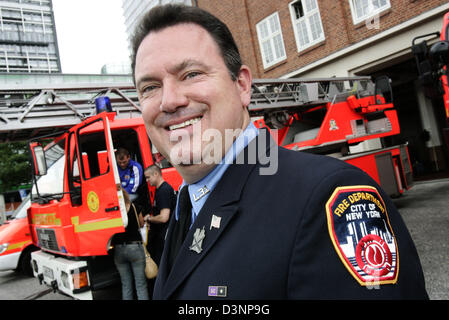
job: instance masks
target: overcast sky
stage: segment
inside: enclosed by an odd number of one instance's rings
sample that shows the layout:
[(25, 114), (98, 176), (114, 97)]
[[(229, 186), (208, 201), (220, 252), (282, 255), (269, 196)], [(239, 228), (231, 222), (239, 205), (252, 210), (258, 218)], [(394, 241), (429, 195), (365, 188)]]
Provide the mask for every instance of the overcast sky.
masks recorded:
[(122, 0), (53, 0), (53, 4), (57, 34), (58, 43), (63, 73), (90, 74), (100, 74), (102, 66), (108, 63), (129, 62), (129, 53), (127, 39), (124, 22), (123, 12), (121, 6)]

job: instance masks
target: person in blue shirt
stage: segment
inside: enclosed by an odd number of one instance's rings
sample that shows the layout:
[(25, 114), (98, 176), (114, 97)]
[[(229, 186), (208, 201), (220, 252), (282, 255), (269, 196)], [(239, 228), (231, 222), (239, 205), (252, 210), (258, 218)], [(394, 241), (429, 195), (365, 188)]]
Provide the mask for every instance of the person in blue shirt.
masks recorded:
[(130, 197), (131, 201), (135, 201), (138, 196), (137, 191), (139, 187), (142, 183), (144, 177), (143, 172), (142, 166), (137, 162), (131, 159), (130, 154), (128, 150), (124, 148), (119, 148), (116, 153), (116, 160), (118, 165), (118, 169), (122, 187), (126, 190)]

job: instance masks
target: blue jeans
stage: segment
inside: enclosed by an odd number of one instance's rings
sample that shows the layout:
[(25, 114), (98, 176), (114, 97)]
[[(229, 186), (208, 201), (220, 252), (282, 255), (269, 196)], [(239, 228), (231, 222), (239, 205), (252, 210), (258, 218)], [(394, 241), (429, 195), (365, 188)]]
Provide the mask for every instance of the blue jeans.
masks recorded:
[(147, 284), (145, 273), (145, 253), (142, 244), (137, 244), (115, 245), (114, 261), (120, 275), (122, 287), (122, 296), (123, 300), (133, 300), (133, 285), (134, 281), (138, 300), (149, 300)]

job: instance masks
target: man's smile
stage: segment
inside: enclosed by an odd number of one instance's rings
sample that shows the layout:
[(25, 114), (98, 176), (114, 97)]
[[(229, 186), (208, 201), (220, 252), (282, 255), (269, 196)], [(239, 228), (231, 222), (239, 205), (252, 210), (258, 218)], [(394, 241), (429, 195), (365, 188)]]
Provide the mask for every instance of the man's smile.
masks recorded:
[(178, 124), (176, 124), (168, 126), (168, 127), (170, 131), (183, 128), (188, 126), (193, 125), (201, 120), (202, 117), (197, 117), (185, 121)]

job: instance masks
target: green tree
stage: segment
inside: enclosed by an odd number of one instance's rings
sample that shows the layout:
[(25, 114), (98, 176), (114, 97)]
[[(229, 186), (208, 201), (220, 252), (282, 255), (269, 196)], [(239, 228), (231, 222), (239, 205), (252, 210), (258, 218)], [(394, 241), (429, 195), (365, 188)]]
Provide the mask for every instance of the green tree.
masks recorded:
[(31, 166), (29, 161), (29, 157), (27, 143), (23, 142), (16, 142), (12, 143), (6, 143), (0, 144), (0, 193), (1, 193), (16, 189), (22, 184), (27, 184), (31, 183)]

